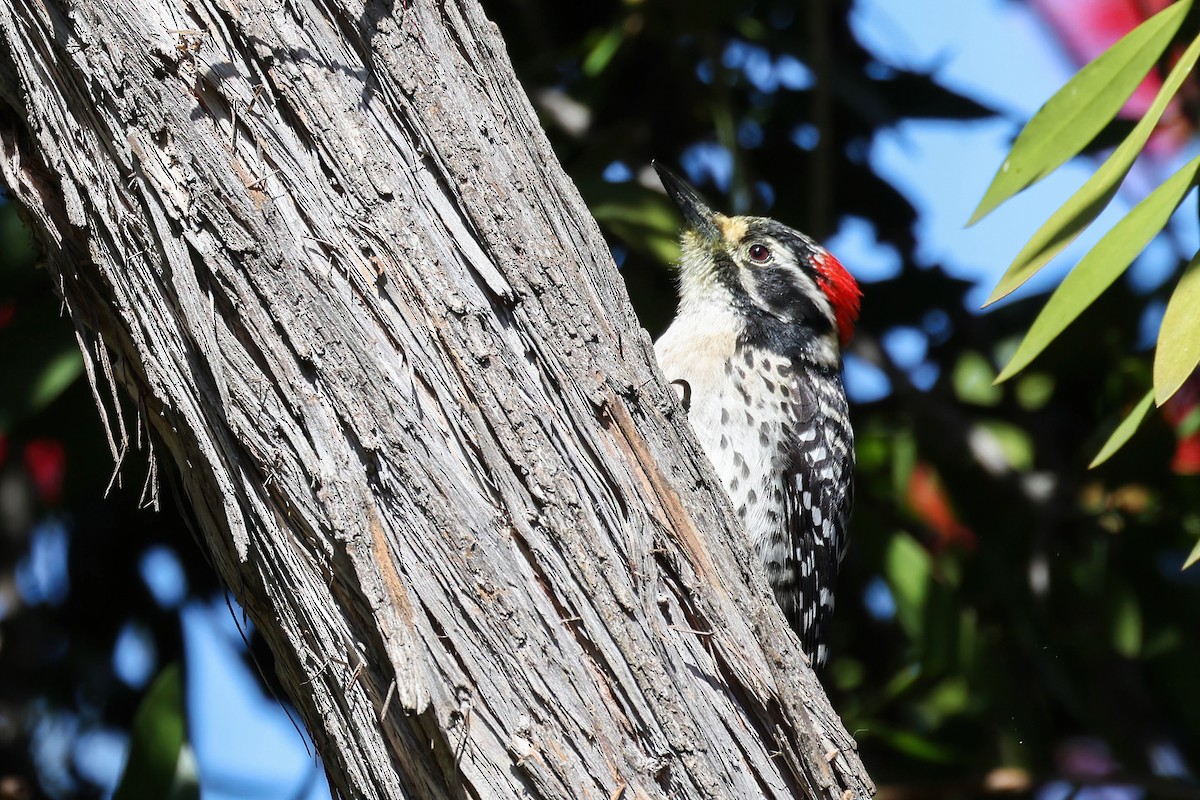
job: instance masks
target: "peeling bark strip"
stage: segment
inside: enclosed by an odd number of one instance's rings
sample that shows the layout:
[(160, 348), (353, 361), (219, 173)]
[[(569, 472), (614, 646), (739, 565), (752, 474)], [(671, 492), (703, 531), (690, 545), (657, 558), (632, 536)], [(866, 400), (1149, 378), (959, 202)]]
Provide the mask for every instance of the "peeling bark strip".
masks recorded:
[[(340, 794), (354, 798), (869, 797), (873, 786), (757, 573), (673, 395), (661, 382), (601, 235), (556, 161), (512, 72), (497, 32), (471, 0), (359, 4), (350, 0), (8, 0), (0, 6), (0, 170), (46, 248), (48, 270), (74, 321), (119, 468), (130, 430), (146, 422), (174, 463), (218, 568), (267, 639)], [(133, 397), (140, 419), (126, 423), (110, 390), (117, 382)]]

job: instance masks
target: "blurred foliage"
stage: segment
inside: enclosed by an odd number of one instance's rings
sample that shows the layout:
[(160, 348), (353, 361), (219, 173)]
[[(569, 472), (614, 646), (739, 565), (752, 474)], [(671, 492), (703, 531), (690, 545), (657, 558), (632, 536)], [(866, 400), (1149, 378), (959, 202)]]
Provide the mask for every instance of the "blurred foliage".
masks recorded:
[[(1146, 787), (1200, 764), (1200, 572), (1179, 569), (1200, 531), (1200, 421), (1195, 392), (1145, 419), (1136, 439), (1093, 472), (1087, 463), (1151, 384), (1150, 363), (1134, 346), (1144, 310), (1165, 301), (1174, 281), (1146, 294), (1115, 281), (1017, 377), (993, 384), (1036, 316), (1041, 299), (1013, 301), (982, 314), (965, 302), (972, 285), (917, 257), (914, 203), (872, 169), (870, 154), (877, 135), (907, 120), (994, 121), (995, 112), (923, 75), (880, 62), (851, 33), (849, 3), (831, 0), (686, 3), (676, 0), (629, 0), (574, 4), (534, 0), (486, 1), (561, 159), (607, 235), (644, 325), (657, 335), (674, 314), (673, 278), (678, 217), (647, 168), (652, 158), (679, 166), (725, 211), (769, 214), (822, 239), (855, 222), (900, 261), (894, 275), (866, 284), (860, 330), (850, 353), (888, 386), (879, 398), (853, 404), (859, 463), (852, 545), (843, 570), (830, 664), (823, 678), (884, 797), (981, 797), (1005, 789), (1029, 792), (1064, 777), (1095, 782), (1111, 769)], [(0, 402), (0, 707), (0, 780), (20, 780), (37, 797), (91, 797), (98, 787), (67, 761), (65, 777), (46, 765), (39, 743), (46, 720), (70, 717), (78, 730), (129, 730), (141, 692), (113, 669), (115, 641), (128, 624), (148, 633), (159, 666), (181, 658), (178, 614), (153, 597), (138, 566), (152, 548), (167, 548), (184, 567), (188, 596), (209, 597), (218, 587), (169, 501), (159, 515), (136, 508), (137, 480), (102, 501), (112, 462), (70, 349), (73, 338), (11, 212), (0, 206), (0, 355), (6, 376)], [(24, 581), (47, 519), (65, 526), (68, 574), (63, 588), (38, 594)], [(1118, 144), (1136, 125), (1104, 121), (1084, 138), (1087, 153)], [(920, 362), (894, 359), (896, 336), (919, 342)], [(1172, 797), (1199, 793), (1173, 782)]]
[(113, 800), (199, 800), (200, 794), (194, 759), (187, 741), (183, 674), (179, 663), (173, 663), (164, 668), (149, 688), (132, 721), (130, 751), (121, 780), (113, 794)]

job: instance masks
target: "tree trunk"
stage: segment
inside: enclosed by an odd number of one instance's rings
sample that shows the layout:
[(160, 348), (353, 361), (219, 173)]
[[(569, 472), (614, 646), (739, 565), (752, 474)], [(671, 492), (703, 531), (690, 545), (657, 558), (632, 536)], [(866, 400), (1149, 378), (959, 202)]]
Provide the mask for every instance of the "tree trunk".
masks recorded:
[[(868, 797), (874, 791), (846, 734), (775, 607), (673, 394), (665, 387), (597, 227), (555, 159), (509, 64), (500, 36), (473, 0), (360, 3), (355, 0), (6, 0), (0, 8), (3, 176), (45, 248), (47, 269), (73, 320), (119, 471), (133, 442), (172, 462), (217, 568), (271, 645), (281, 678), (317, 742), (336, 792), (354, 798)], [(123, 416), (117, 385), (133, 396), (137, 419)]]

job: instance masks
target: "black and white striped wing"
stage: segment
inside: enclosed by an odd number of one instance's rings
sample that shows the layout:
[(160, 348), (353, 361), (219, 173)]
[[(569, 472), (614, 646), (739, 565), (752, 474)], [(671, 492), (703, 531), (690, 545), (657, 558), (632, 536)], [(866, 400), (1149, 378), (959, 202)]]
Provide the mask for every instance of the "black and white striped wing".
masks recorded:
[(793, 592), (778, 592), (790, 623), (800, 636), (804, 650), (816, 667), (826, 662), (828, 626), (833, 612), (838, 570), (848, 542), (848, 525), (853, 499), (854, 450), (846, 400), (839, 380), (807, 383), (800, 377), (792, 388), (796, 395), (789, 464), (783, 475), (784, 489), (784, 526), (790, 554), (783, 573), (790, 574), (796, 584)]

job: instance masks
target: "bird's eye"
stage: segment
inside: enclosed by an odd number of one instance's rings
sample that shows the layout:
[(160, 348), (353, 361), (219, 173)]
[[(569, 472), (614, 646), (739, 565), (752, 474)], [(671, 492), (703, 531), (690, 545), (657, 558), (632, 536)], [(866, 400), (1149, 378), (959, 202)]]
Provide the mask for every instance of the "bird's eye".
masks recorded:
[(771, 250), (763, 244), (755, 244), (750, 247), (748, 252), (751, 260), (758, 263), (766, 263), (771, 257)]

